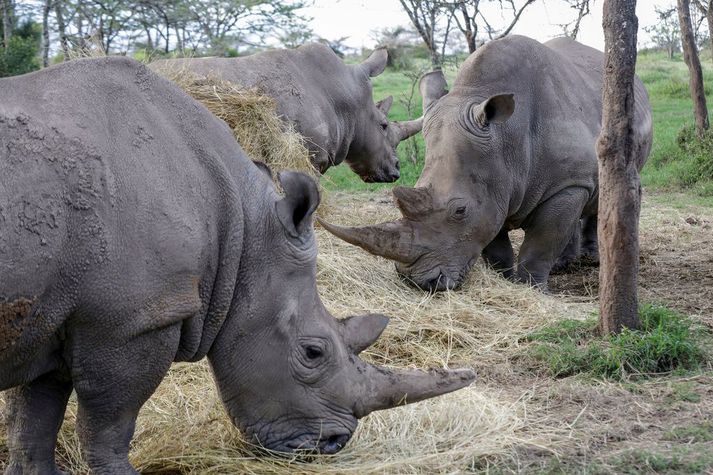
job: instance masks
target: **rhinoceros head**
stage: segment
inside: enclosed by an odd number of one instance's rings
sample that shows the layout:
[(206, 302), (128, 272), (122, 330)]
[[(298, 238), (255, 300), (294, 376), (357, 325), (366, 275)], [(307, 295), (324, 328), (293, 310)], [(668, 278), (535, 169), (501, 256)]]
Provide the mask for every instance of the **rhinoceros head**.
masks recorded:
[(349, 228), (322, 223), (326, 229), (341, 238), (370, 252), (396, 261), (396, 270), (410, 282), (425, 290), (434, 291), (456, 288), (463, 282), (469, 270), (486, 245), (498, 234), (506, 217), (509, 197), (500, 192), (507, 188), (508, 170), (502, 151), (504, 145), (492, 129), (507, 120), (515, 110), (512, 94), (503, 94), (485, 98), (474, 97), (466, 93), (447, 93), (445, 79), (439, 70), (422, 77), (420, 87), (425, 111), (424, 134), (426, 142), (426, 157), (424, 170), (415, 188), (396, 187), (393, 191), (395, 201), (403, 216), (400, 220), (367, 227)]
[(393, 182), (400, 177), (398, 158), (395, 150), (400, 142), (421, 131), (422, 119), (400, 122), (389, 122), (387, 117), (394, 100), (391, 96), (374, 104), (370, 79), (382, 73), (386, 67), (388, 56), (386, 49), (378, 48), (362, 63), (352, 67), (352, 72), (356, 77), (356, 81), (364, 86), (354, 92), (357, 103), (354, 128), (354, 136), (345, 159), (354, 172), (367, 182)]
[(300, 173), (284, 172), (279, 177), (286, 196), (276, 200), (266, 227), (271, 231), (262, 237), (262, 246), (256, 242), (244, 257), (251, 268), (244, 281), (238, 281), (238, 291), (248, 295), (236, 303), (214, 344), (209, 357), (224, 404), (235, 425), (256, 443), (271, 450), (290, 452), (301, 450), (334, 453), (343, 447), (356, 428), (357, 420), (371, 412), (440, 395), (468, 385), (475, 378), (472, 370), (400, 371), (372, 365), (360, 359), (359, 354), (377, 339), (388, 323), (387, 316), (373, 314), (337, 320), (323, 306), (316, 289), (316, 248), (311, 217), (317, 206), (319, 197), (315, 183), (308, 177)]

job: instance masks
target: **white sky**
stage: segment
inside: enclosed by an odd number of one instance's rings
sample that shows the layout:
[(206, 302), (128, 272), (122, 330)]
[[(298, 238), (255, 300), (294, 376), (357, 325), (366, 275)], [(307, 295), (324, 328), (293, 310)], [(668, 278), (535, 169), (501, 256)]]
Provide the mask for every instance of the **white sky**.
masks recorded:
[[(403, 11), (398, 0), (315, 0), (314, 6), (303, 10), (306, 14), (315, 18), (311, 25), (317, 35), (329, 39), (335, 39), (348, 36), (347, 45), (356, 48), (373, 48), (376, 42), (370, 35), (376, 30), (399, 25), (410, 26), (408, 16)], [(559, 0), (538, 0), (527, 8), (513, 31), (543, 41), (562, 34), (562, 29), (557, 25), (574, 20), (576, 12), (568, 8)], [(582, 21), (578, 41), (601, 50), (605, 47), (602, 29), (602, 16), (603, 0), (595, 0), (591, 14)], [(636, 12), (639, 19), (638, 45), (643, 46), (648, 43), (648, 36), (642, 27), (656, 23), (655, 6), (663, 7), (675, 3), (674, 0), (638, 0)], [(453, 34), (462, 35), (458, 30)]]

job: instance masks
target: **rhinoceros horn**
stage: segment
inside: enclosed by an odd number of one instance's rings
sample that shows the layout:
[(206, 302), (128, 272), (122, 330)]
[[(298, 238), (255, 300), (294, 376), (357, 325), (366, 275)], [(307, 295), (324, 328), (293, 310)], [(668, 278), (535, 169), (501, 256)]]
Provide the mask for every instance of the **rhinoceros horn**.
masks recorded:
[(400, 140), (402, 141), (418, 133), (422, 128), (423, 123), (423, 119), (421, 116), (420, 118), (408, 121), (396, 122), (395, 124), (399, 129)]
[(372, 254), (403, 263), (411, 263), (418, 255), (413, 248), (414, 239), (413, 229), (408, 222), (403, 220), (362, 227), (344, 227), (328, 223), (317, 217), (319, 224), (332, 234), (349, 243), (360, 247)]
[(357, 355), (370, 346), (376, 341), (387, 325), (389, 321), (388, 317), (380, 314), (367, 314), (369, 315), (353, 316), (340, 321), (344, 340), (347, 347), (353, 354)]
[(442, 370), (444, 369), (431, 370), (427, 372), (415, 370), (395, 370), (366, 364), (364, 374), (364, 384), (361, 388), (361, 397), (358, 398), (353, 412), (358, 419), (373, 411), (390, 408), (438, 396), (468, 386), (475, 378), (475, 373), (470, 369)]
[[(357, 363), (360, 367), (360, 372), (364, 377), (354, 381), (356, 393), (355, 416), (360, 418), (373, 411), (390, 408), (400, 405), (415, 402), (448, 393), (469, 385), (475, 378), (475, 373), (469, 369), (420, 371), (416, 370), (399, 370), (371, 365), (357, 358)], [(388, 317), (378, 314), (369, 314), (340, 320), (342, 334), (347, 347), (353, 354), (357, 354), (375, 342), (388, 323)]]
[(392, 191), (397, 206), (406, 218), (417, 221), (426, 216), (433, 211), (433, 200), (430, 187), (416, 187), (412, 188), (397, 186)]

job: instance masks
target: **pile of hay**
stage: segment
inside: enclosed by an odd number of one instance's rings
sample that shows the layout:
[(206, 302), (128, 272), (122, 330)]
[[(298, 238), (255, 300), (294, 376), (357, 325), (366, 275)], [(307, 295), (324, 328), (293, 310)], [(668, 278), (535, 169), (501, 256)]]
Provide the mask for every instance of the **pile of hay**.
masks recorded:
[(310, 174), (318, 180), (320, 175), (311, 163), (309, 153), (304, 143), (304, 138), (294, 130), (294, 126), (278, 116), (276, 103), (274, 99), (253, 88), (246, 88), (214, 76), (201, 77), (187, 70), (178, 61), (175, 66), (167, 62), (153, 68), (154, 71), (175, 83), (189, 95), (200, 102), (213, 114), (227, 123), (233, 132), (235, 139), (250, 158), (266, 163), (276, 172), (282, 170), (297, 170)]
[[(176, 364), (140, 413), (130, 459), (142, 473), (421, 473), (448, 473), (482, 469), (490, 463), (512, 458), (515, 448), (530, 448), (556, 454), (560, 448), (572, 443), (572, 429), (563, 422), (555, 421), (541, 408), (536, 389), (529, 384), (508, 384), (523, 377), (516, 363), (525, 334), (558, 318), (584, 317), (592, 311), (592, 304), (548, 296), (519, 285), (512, 285), (488, 270), (477, 265), (463, 290), (430, 296), (399, 281), (391, 263), (344, 243), (319, 229), (318, 285), (325, 306), (338, 317), (379, 311), (392, 317), (390, 324), (378, 343), (364, 353), (366, 360), (401, 367), (473, 366), (479, 375), (473, 386), (449, 395), (400, 408), (374, 413), (362, 420), (356, 434), (344, 450), (335, 456), (320, 456), (308, 461), (266, 456), (246, 443), (232, 426), (221, 405), (206, 362)], [(391, 208), (385, 195), (334, 195), (339, 213), (331, 219), (342, 224), (388, 219)], [(59, 440), (59, 462), (74, 473), (85, 473), (87, 468), (81, 458), (74, 430), (77, 403), (71, 402)]]

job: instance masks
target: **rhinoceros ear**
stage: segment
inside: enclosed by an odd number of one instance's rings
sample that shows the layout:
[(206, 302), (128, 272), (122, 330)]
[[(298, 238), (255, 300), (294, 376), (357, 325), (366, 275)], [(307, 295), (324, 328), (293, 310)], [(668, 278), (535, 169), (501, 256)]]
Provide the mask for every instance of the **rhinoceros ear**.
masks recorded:
[(310, 230), (312, 216), (319, 204), (319, 193), (316, 184), (312, 178), (300, 172), (283, 171), (278, 174), (278, 180), (286, 196), (275, 204), (277, 216), (286, 231), (291, 237), (300, 239)]
[(373, 51), (369, 57), (365, 61), (361, 63), (361, 66), (369, 77), (374, 77), (380, 75), (385, 70), (388, 59), (388, 53), (385, 47), (380, 47)]
[(358, 354), (373, 344), (379, 337), (389, 322), (389, 318), (380, 314), (367, 314), (369, 315), (354, 316), (341, 320), (343, 339), (349, 350), (354, 354)]
[(446, 81), (442, 70), (436, 70), (431, 72), (424, 74), (419, 81), (419, 90), (422, 96), (423, 108), (424, 113), (439, 99), (448, 93)]
[(389, 96), (384, 99), (376, 103), (376, 107), (386, 116), (388, 116), (388, 114), (393, 104), (393, 96)]
[(500, 124), (508, 120), (515, 110), (514, 94), (502, 94), (491, 97), (474, 108), (473, 109), (473, 119), (475, 123), (481, 126), (485, 126), (491, 123)]

